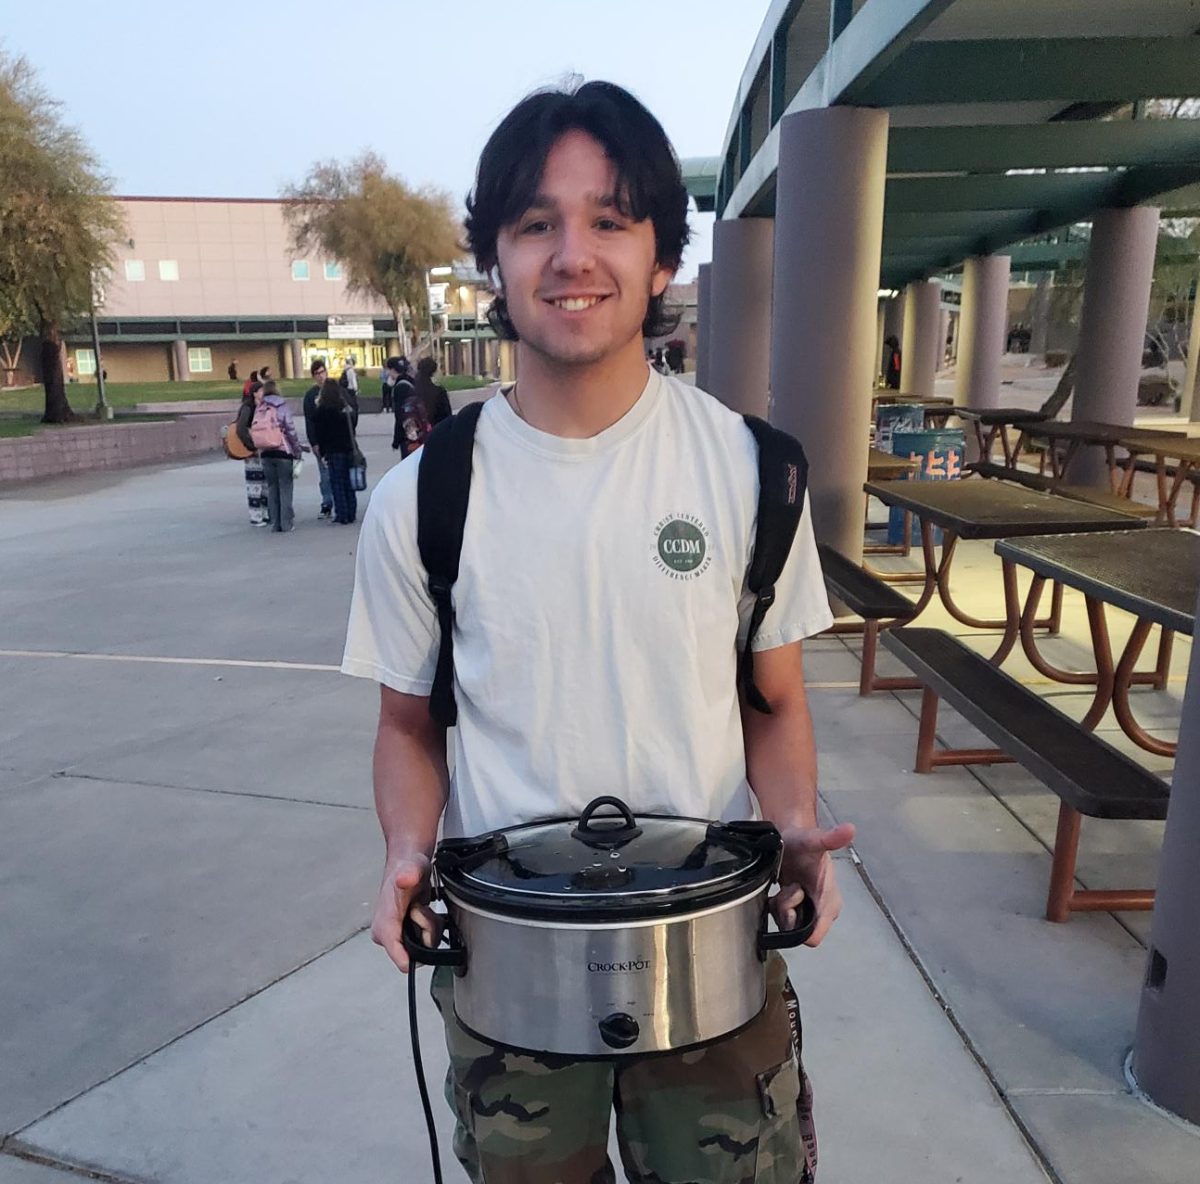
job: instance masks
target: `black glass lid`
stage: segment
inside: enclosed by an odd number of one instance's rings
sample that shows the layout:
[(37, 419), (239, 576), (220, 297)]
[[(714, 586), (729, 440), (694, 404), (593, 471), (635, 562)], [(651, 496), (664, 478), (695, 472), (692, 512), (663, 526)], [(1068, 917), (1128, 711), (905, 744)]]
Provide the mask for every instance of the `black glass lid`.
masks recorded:
[(440, 880), (456, 894), (478, 905), (532, 916), (593, 911), (652, 914), (682, 911), (741, 895), (773, 879), (781, 851), (779, 834), (771, 824), (762, 822), (714, 823), (702, 820), (658, 815), (634, 815), (620, 799), (604, 796), (591, 802), (578, 819), (562, 819), (523, 825), (471, 839), (454, 839), (441, 842), (434, 860)]

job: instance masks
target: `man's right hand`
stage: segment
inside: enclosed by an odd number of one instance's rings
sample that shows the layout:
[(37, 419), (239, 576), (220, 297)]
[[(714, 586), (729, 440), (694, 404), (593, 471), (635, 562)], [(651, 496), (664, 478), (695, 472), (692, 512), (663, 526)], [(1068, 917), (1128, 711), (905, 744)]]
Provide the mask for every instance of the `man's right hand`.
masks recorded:
[(401, 937), (402, 921), (410, 912), (427, 946), (434, 947), (440, 939), (442, 919), (427, 906), (430, 862), (425, 855), (414, 855), (388, 862), (385, 869), (372, 924), (372, 940), (385, 950), (397, 967), (406, 974), (410, 971), (410, 958), (403, 945)]

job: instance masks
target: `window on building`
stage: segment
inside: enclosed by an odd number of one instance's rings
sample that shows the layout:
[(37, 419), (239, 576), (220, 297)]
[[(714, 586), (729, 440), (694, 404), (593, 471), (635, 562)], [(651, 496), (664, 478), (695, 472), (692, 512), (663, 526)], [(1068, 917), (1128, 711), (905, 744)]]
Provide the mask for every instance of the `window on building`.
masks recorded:
[(309, 264), (307, 260), (294, 260), (291, 265), (292, 271), (292, 278), (296, 281), (308, 281), (310, 277), (309, 268)]
[(207, 347), (188, 347), (188, 365), (190, 373), (211, 373), (213, 368), (211, 349)]
[(145, 280), (145, 265), (143, 260), (130, 259), (125, 261), (125, 277), (128, 282), (140, 282)]
[(339, 262), (324, 262), (324, 278), (328, 281), (337, 281), (342, 279), (342, 268)]
[(79, 376), (92, 376), (96, 373), (95, 355), (93, 349), (76, 349), (75, 354), (76, 371)]
[(159, 260), (158, 265), (159, 276), (161, 281), (168, 282), (174, 282), (179, 280), (179, 273), (178, 262), (175, 260)]

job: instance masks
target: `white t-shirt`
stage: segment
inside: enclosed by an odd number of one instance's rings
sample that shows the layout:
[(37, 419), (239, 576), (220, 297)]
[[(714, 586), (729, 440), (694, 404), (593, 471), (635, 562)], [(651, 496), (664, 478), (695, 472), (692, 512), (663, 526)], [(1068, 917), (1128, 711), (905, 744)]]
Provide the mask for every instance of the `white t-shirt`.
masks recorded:
[[(737, 648), (754, 604), (744, 581), (753, 546), (758, 491), (757, 446), (740, 416), (679, 380), (651, 373), (642, 396), (624, 417), (594, 438), (565, 439), (538, 431), (517, 416), (503, 397), (491, 397), (480, 415), (459, 577), (453, 588), (455, 691), (458, 708), (454, 775), (443, 829), (446, 836), (470, 835), (541, 818), (575, 815), (595, 796), (614, 793), (637, 811), (731, 820), (752, 816), (736, 684)], [(374, 491), (362, 528), (343, 670), (416, 696), (430, 693), (439, 645), (437, 617), (416, 543), (418, 451), (391, 470)], [(754, 644), (755, 651), (778, 647), (819, 632), (832, 622), (806, 505), (791, 554)]]

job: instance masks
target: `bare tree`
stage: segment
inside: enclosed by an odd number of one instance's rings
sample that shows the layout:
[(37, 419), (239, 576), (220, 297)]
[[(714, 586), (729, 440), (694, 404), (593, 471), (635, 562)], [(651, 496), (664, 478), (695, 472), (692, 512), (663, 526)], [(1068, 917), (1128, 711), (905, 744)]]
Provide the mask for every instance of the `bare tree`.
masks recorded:
[(25, 58), (0, 54), (0, 292), (4, 293), (0, 314), (9, 337), (30, 329), (39, 336), (45, 401), (44, 423), (65, 422), (75, 417), (66, 397), (62, 363), (63, 330), (90, 311), (93, 275), (110, 262), (110, 245), (122, 227), (119, 208), (111, 199), (109, 181), (77, 132), (62, 121), (59, 104), (44, 92)]
[(301, 183), (284, 188), (285, 215), (289, 223), (293, 248), (298, 254), (313, 251), (342, 264), (350, 291), (382, 299), (396, 318), (399, 336), (407, 353), (408, 325), (404, 315), (419, 316), (427, 306), (426, 278), (429, 268), (450, 263), (461, 254), (461, 232), (448, 194), (432, 189), (414, 189), (389, 172), (380, 156), (367, 152), (346, 164), (328, 162), (315, 164)]

